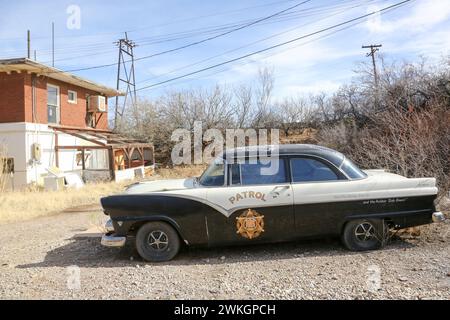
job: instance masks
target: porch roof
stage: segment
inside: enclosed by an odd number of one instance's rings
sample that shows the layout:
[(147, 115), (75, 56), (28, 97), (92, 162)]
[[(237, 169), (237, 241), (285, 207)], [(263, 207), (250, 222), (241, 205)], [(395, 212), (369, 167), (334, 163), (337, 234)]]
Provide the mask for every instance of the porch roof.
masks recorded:
[[(102, 147), (106, 149), (143, 148), (154, 148), (153, 144), (141, 140), (128, 138), (121, 135), (108, 130), (102, 130), (91, 128), (80, 128), (64, 126), (48, 126), (56, 131), (63, 133), (68, 134), (73, 136), (84, 140), (90, 142), (98, 147)], [(81, 148), (89, 148), (89, 146), (75, 146)]]

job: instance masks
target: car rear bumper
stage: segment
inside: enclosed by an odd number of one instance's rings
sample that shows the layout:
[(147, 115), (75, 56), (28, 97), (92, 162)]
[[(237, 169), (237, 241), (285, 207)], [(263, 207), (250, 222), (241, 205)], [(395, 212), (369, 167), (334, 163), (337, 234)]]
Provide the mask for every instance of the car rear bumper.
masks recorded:
[(435, 212), (434, 214), (433, 212), (432, 218), (433, 222), (437, 223), (444, 222), (445, 220), (445, 215), (441, 212)]

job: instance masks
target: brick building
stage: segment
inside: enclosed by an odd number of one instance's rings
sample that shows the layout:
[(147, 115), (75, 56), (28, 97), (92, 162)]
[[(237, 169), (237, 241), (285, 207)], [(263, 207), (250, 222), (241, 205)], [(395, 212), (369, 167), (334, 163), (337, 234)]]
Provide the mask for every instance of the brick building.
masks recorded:
[(116, 90), (25, 58), (0, 60), (0, 144), (6, 148), (9, 165), (2, 169), (11, 175), (11, 187), (19, 187), (33, 183), (42, 184), (45, 177), (56, 167), (61, 171), (79, 173), (84, 179), (129, 177), (130, 173), (118, 171), (153, 164), (153, 146), (142, 142), (123, 138), (108, 129), (108, 99), (122, 94)]

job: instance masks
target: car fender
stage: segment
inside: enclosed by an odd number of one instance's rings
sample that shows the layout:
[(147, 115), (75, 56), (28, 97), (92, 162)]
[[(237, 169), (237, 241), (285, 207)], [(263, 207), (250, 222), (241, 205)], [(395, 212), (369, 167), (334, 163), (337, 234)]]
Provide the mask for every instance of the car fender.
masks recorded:
[[(147, 215), (140, 216), (120, 217), (116, 217), (112, 220), (119, 225), (118, 229), (119, 229), (119, 233), (125, 233), (125, 234), (129, 233), (129, 230), (139, 224), (139, 227), (144, 224), (148, 222), (153, 222), (157, 221), (161, 222), (165, 222), (172, 226), (177, 232), (182, 240), (186, 243), (188, 242), (179, 224), (175, 220), (170, 217), (166, 215), (160, 214), (151, 214)], [(123, 222), (121, 227), (118, 222)]]

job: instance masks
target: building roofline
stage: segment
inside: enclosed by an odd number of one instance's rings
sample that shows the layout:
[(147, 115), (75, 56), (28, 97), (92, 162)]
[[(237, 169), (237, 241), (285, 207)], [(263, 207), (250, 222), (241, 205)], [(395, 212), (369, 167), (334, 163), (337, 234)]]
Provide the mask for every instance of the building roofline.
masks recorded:
[(25, 58), (14, 58), (12, 59), (0, 59), (0, 72), (21, 72), (34, 73), (45, 76), (49, 78), (67, 83), (97, 92), (108, 97), (120, 96), (124, 96), (124, 93), (112, 88), (105, 86), (84, 78), (75, 75), (41, 63)]

